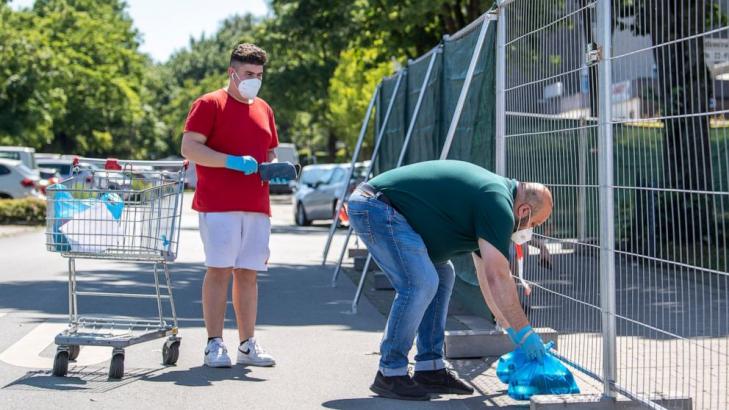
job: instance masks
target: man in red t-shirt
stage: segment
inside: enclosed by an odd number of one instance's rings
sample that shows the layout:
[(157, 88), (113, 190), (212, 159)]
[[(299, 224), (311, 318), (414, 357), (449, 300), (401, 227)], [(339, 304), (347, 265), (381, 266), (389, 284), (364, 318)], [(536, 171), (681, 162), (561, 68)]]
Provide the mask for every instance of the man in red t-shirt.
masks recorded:
[(257, 308), (257, 271), (266, 271), (269, 256), (270, 216), (269, 187), (257, 174), (258, 163), (273, 161), (278, 140), (273, 111), (265, 101), (256, 97), (263, 77), (263, 68), (268, 59), (265, 51), (252, 44), (240, 44), (232, 51), (228, 73), (228, 86), (201, 96), (193, 103), (186, 120), (182, 142), (182, 155), (195, 162), (198, 179), (192, 208), (199, 212), (200, 231), (205, 253), (207, 271), (204, 279), (202, 293), (203, 314), (208, 336), (204, 359), (205, 365), (212, 367), (231, 367), (231, 362), (222, 338), (229, 282), (233, 276), (233, 302), (240, 340), (236, 363), (261, 366), (271, 366), (275, 364), (273, 357), (264, 351), (254, 337)]

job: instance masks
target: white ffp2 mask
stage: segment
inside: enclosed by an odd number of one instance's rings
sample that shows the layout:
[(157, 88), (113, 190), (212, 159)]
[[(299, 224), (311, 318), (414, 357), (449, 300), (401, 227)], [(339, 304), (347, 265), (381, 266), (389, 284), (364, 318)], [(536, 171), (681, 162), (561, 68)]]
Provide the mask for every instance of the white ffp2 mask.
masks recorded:
[[(242, 97), (251, 100), (255, 99), (260, 89), (262, 84), (261, 80), (257, 78), (243, 80), (239, 82), (237, 88)], [(240, 81), (240, 77), (238, 77), (237, 73), (233, 72), (233, 73)]]
[(531, 240), (533, 233), (533, 228), (529, 227), (531, 219), (531, 210), (530, 210), (526, 225), (528, 227), (523, 229), (518, 229), (522, 226), (520, 223), (521, 219), (519, 220), (519, 224), (516, 231), (511, 235), (511, 240), (518, 245), (522, 245)]

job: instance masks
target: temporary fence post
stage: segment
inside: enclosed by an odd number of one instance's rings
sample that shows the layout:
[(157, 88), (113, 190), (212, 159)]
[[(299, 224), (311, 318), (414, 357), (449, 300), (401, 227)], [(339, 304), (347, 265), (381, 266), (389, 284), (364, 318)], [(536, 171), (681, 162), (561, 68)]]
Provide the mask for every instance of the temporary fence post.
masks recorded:
[[(352, 158), (351, 165), (346, 181), (351, 181), (352, 176), (357, 162), (366, 132), (371, 116), (372, 110), (378, 95), (381, 87), (381, 82), (375, 89), (372, 96), (365, 114)], [(323, 252), (322, 266), (326, 266), (326, 261), (333, 237), (336, 231), (338, 220), (338, 216), (344, 201), (344, 197), (346, 194), (346, 188), (339, 196), (337, 205), (333, 220)]]
[(479, 35), (466, 75), (462, 88), (446, 138), (440, 157), (441, 160), (446, 159), (448, 155), (465, 102), (475, 71), (476, 66), (481, 53), (489, 24), (491, 20), (485, 14)]
[[(400, 70), (397, 75), (397, 80), (384, 117), (382, 123), (382, 127), (379, 131), (376, 136), (375, 144), (369, 165), (365, 174), (365, 181), (368, 180), (374, 166), (383, 135), (386, 129), (389, 118), (400, 87), (405, 70)], [(347, 245), (351, 236), (352, 227), (350, 225), (347, 236), (343, 245), (344, 250), (340, 253), (332, 280), (332, 285), (336, 286), (336, 279), (339, 273)], [(327, 241), (330, 242), (338, 221), (338, 215), (343, 204), (347, 189), (345, 189), (339, 199), (339, 202), (330, 231), (330, 239)], [(347, 181), (351, 181), (351, 177), (355, 167), (355, 161), (353, 161)], [(328, 252), (328, 245), (325, 253)]]
[(498, 10), (497, 28), (496, 73), (496, 77), (495, 130), (495, 172), (500, 175), (506, 175), (506, 143), (505, 139), (506, 129), (506, 118), (505, 111), (506, 105), (505, 82), (506, 70), (505, 72), (506, 60), (506, 40), (507, 8), (500, 6)]
[(601, 53), (598, 65), (599, 75), (599, 129), (598, 133), (599, 143), (599, 187), (600, 209), (600, 286), (602, 321), (603, 353), (603, 396), (615, 399), (616, 365), (615, 266), (614, 248), (615, 244), (614, 228), (613, 175), (613, 151), (611, 87), (611, 2), (607, 0), (598, 0), (596, 9), (597, 24)]

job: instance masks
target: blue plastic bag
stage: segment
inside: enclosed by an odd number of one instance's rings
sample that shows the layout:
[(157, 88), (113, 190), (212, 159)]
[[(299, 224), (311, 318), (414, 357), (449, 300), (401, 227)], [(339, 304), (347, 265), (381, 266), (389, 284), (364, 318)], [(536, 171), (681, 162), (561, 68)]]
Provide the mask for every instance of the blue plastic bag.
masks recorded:
[(513, 352), (506, 353), (499, 358), (496, 370), (497, 377), (503, 384), (509, 384), (511, 377), (517, 369), (521, 367), (527, 360), (526, 356), (521, 349), (517, 347)]
[[(519, 369), (528, 359), (521, 349), (517, 347), (514, 351), (505, 354), (500, 357), (497, 365), (496, 374), (500, 381), (505, 384), (509, 384), (511, 377), (517, 369)], [(554, 342), (550, 341), (544, 345), (546, 350), (548, 351), (554, 347)]]
[(540, 363), (534, 360), (524, 362), (511, 376), (508, 389), (508, 395), (515, 400), (529, 400), (533, 395), (540, 394), (576, 394), (580, 392), (572, 374), (560, 361), (549, 353), (544, 356), (544, 362)]
[(71, 250), (71, 246), (65, 234), (59, 229), (76, 215), (96, 205), (100, 201), (105, 205), (114, 219), (120, 221), (123, 212), (124, 206), (122, 198), (117, 193), (106, 193), (101, 195), (100, 199), (75, 199), (64, 185), (58, 184), (54, 184), (47, 189), (52, 192), (54, 217), (53, 234), (53, 242), (57, 251), (62, 252), (67, 252)]

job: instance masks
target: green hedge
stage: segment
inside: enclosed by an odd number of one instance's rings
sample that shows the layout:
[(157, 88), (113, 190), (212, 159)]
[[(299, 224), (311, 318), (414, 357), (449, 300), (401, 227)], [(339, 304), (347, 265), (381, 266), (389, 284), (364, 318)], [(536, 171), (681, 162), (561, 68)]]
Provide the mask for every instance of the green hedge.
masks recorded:
[(44, 225), (45, 222), (46, 206), (46, 201), (41, 199), (33, 198), (25, 199), (0, 199), (0, 224)]

